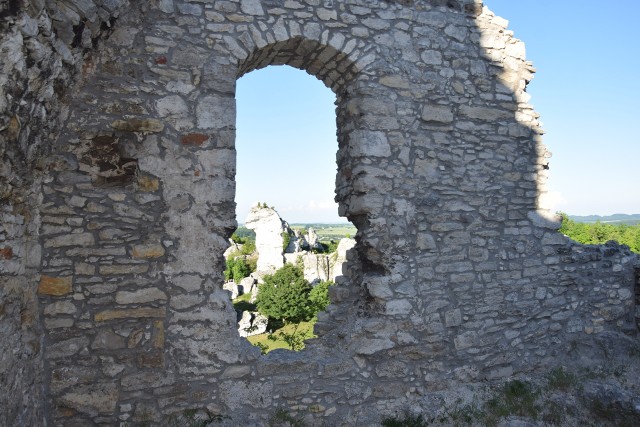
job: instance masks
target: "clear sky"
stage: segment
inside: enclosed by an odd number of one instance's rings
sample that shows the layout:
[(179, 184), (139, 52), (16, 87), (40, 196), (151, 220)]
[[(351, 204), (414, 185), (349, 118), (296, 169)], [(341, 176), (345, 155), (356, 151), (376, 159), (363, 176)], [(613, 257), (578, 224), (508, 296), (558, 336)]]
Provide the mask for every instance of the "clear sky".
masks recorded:
[[(527, 44), (527, 59), (533, 61), (538, 73), (527, 89), (546, 129), (545, 142), (552, 152), (549, 187), (556, 199), (556, 209), (575, 215), (626, 213), (640, 213), (640, 131), (635, 128), (640, 121), (640, 26), (637, 22), (640, 12), (640, 0), (488, 0), (484, 3), (498, 15), (510, 21), (509, 29)], [(273, 66), (252, 72), (238, 80), (237, 93), (237, 216), (240, 223), (244, 222), (250, 206), (260, 201), (275, 207), (287, 222), (345, 222), (337, 214), (337, 205), (333, 202), (336, 168), (335, 95), (319, 81), (302, 71), (287, 67)]]

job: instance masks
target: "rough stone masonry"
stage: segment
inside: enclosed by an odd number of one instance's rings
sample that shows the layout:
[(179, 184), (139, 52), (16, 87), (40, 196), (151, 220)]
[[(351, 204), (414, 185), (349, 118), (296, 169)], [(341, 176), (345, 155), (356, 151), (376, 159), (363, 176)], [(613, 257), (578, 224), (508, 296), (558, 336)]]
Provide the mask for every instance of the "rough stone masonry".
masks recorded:
[[(11, 0), (0, 4), (0, 200), (0, 343), (0, 424), (81, 426), (144, 422), (160, 423), (173, 413), (200, 407), (232, 419), (235, 425), (261, 425), (279, 408), (303, 415), (310, 425), (375, 425), (382, 415), (406, 408), (428, 408), (432, 394), (462, 385), (550, 367), (565, 360), (567, 346), (611, 332), (636, 336), (635, 271), (638, 259), (622, 246), (587, 247), (576, 244), (556, 232), (558, 221), (545, 207), (545, 188), (550, 156), (541, 141), (541, 130), (525, 89), (535, 70), (525, 58), (525, 46), (478, 0)], [(332, 290), (332, 304), (316, 326), (318, 336), (302, 353), (273, 352), (265, 356), (239, 336), (229, 294), (222, 290), (223, 254), (235, 226), (235, 81), (252, 70), (282, 63), (308, 71), (336, 93), (338, 133), (336, 195), (342, 215), (358, 226), (357, 245), (350, 253), (347, 273)]]

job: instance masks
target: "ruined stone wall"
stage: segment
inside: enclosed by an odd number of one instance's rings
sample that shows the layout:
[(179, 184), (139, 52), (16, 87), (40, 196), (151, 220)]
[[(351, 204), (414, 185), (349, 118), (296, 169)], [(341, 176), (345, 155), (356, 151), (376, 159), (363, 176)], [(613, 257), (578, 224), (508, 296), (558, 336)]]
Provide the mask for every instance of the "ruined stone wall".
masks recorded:
[[(57, 104), (64, 117), (45, 122), (63, 131), (46, 142), (52, 153), (42, 161), (43, 181), (31, 206), (38, 216), (40, 240), (33, 250), (42, 253), (41, 263), (17, 251), (10, 258), (21, 265), (32, 259), (32, 276), (11, 273), (32, 284), (38, 272), (38, 309), (32, 297), (24, 302), (33, 312), (35, 338), (42, 321), (42, 347), (22, 363), (32, 369), (25, 380), (2, 380), (3, 387), (39, 392), (37, 380), (44, 364), (47, 408), (26, 402), (33, 414), (45, 414), (51, 425), (160, 421), (186, 408), (202, 408), (231, 417), (235, 425), (265, 422), (279, 407), (303, 415), (309, 423), (320, 425), (374, 425), (382, 415), (410, 407), (427, 409), (434, 404), (433, 394), (460, 384), (498, 378), (559, 363), (572, 343), (605, 332), (635, 333), (634, 255), (619, 246), (589, 247), (574, 244), (556, 232), (557, 222), (543, 206), (549, 154), (541, 142), (539, 123), (524, 89), (534, 70), (524, 57), (524, 45), (506, 29), (506, 23), (476, 1), (292, 0), (179, 1), (161, 0), (126, 10), (94, 44), (82, 29), (66, 44), (88, 52), (70, 51), (75, 69), (64, 75), (81, 84), (68, 92), (69, 104)], [(332, 304), (316, 326), (319, 337), (299, 353), (276, 351), (264, 356), (239, 335), (229, 296), (222, 288), (223, 254), (235, 225), (235, 80), (253, 69), (284, 64), (306, 70), (336, 92), (338, 132), (336, 194), (341, 213), (358, 227), (357, 243), (340, 284), (332, 289)], [(1, 325), (17, 328), (16, 314), (2, 318)], [(68, 2), (75, 11), (91, 2)], [(20, 31), (16, 20), (3, 34)], [(24, 233), (14, 239), (22, 244), (28, 240)], [(98, 10), (113, 12), (105, 1)]]
[(2, 347), (0, 354), (0, 425), (42, 425), (44, 417), (42, 343), (43, 333), (39, 316), (36, 293), (41, 259), (41, 248), (38, 237), (42, 174), (46, 155), (51, 152), (62, 124), (66, 120), (73, 93), (71, 89), (82, 76), (83, 67), (117, 18), (122, 7), (127, 7), (127, 1), (76, 1), (10, 0), (0, 3), (0, 308), (0, 340)]

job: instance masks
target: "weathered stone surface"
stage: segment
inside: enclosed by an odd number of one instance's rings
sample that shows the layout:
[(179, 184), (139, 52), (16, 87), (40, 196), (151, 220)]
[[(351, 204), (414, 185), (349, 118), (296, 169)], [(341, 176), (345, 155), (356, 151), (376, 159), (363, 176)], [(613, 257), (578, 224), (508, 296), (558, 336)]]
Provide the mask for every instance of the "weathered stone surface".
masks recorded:
[(65, 393), (60, 399), (60, 403), (68, 407), (76, 410), (80, 412), (93, 415), (98, 414), (109, 414), (114, 412), (119, 397), (118, 389), (115, 384), (92, 384), (94, 385), (81, 387), (72, 392)]
[(93, 234), (89, 233), (80, 233), (78, 234), (67, 234), (54, 237), (46, 239), (44, 244), (45, 248), (54, 247), (77, 246), (89, 246), (94, 245), (95, 241)]
[(38, 293), (42, 295), (61, 296), (66, 295), (72, 292), (73, 276), (63, 277), (54, 277), (43, 275), (41, 278), (38, 288)]
[(160, 300), (166, 300), (167, 296), (164, 292), (157, 288), (153, 287), (151, 288), (147, 288), (134, 291), (118, 291), (115, 296), (116, 303), (123, 305), (130, 304), (138, 304), (150, 302)]
[(150, 244), (144, 244), (134, 245), (132, 248), (132, 256), (137, 259), (158, 258), (164, 256), (165, 252), (164, 247), (160, 244), (148, 243)]
[(259, 255), (257, 269), (260, 274), (269, 274), (282, 267), (284, 263), (283, 233), (288, 233), (288, 225), (283, 221), (275, 210), (271, 208), (258, 206), (254, 206), (250, 211), (245, 222), (245, 226), (256, 233), (256, 249)]
[(120, 265), (101, 265), (99, 268), (100, 273), (106, 275), (114, 275), (137, 274), (144, 273), (149, 270), (149, 266), (144, 264), (122, 264)]
[(240, 336), (244, 337), (256, 335), (265, 333), (267, 330), (268, 318), (256, 312), (244, 311), (243, 310), (241, 318), (238, 323), (238, 331)]
[(133, 308), (135, 309), (112, 310), (107, 310), (97, 313), (94, 317), (95, 321), (99, 322), (120, 319), (158, 317), (163, 317), (167, 314), (165, 308)]
[(111, 127), (116, 130), (127, 132), (158, 133), (164, 129), (164, 124), (160, 120), (152, 119), (131, 119), (127, 120), (116, 120), (111, 123)]
[[(119, 0), (56, 2), (35, 1), (0, 4), (0, 154), (0, 340), (6, 349), (0, 356), (0, 425), (113, 425), (143, 422), (147, 410), (155, 423), (192, 405), (232, 417), (234, 425), (265, 425), (277, 408), (284, 408), (310, 425), (373, 425), (405, 408), (432, 415), (455, 412), (461, 387), (465, 403), (483, 395), (470, 382), (495, 381), (497, 390), (506, 376), (549, 372), (557, 363), (589, 370), (597, 366), (626, 366), (626, 384), (637, 380), (636, 349), (610, 345), (637, 339), (637, 258), (620, 246), (584, 247), (556, 233), (557, 221), (545, 209), (550, 154), (541, 143), (542, 130), (525, 88), (534, 71), (525, 58), (524, 45), (506, 29), (507, 23), (474, 0), (367, 1), (363, 2), (273, 0), (124, 2)], [(340, 213), (358, 226), (357, 240), (340, 268), (324, 255), (307, 258), (310, 273), (334, 277), (339, 283), (329, 289), (332, 303), (316, 324), (316, 335), (301, 354), (278, 349), (264, 357), (239, 336), (236, 313), (222, 287), (223, 257), (235, 219), (235, 83), (238, 77), (265, 66), (286, 64), (307, 71), (335, 92), (338, 130), (336, 192)], [(280, 228), (271, 245), (279, 264), (297, 257), (314, 237), (292, 234), (285, 249)], [(609, 334), (616, 338), (608, 344), (598, 341)]]

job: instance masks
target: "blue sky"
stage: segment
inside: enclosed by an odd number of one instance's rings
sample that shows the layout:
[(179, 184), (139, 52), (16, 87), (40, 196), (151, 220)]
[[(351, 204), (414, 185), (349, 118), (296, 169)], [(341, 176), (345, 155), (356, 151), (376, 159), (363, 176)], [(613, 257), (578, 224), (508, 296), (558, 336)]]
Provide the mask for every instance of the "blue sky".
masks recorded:
[[(527, 89), (546, 129), (544, 141), (553, 153), (550, 165), (551, 176), (548, 187), (554, 194), (557, 209), (574, 215), (626, 213), (640, 213), (640, 132), (636, 128), (640, 112), (640, 26), (636, 23), (640, 12), (640, 0), (613, 0), (609, 2), (566, 0), (488, 0), (484, 3), (498, 15), (510, 21), (509, 29), (527, 44), (527, 59), (533, 61), (538, 73)], [(238, 153), (237, 186), (238, 222), (243, 223), (250, 206), (259, 201), (274, 206), (288, 222), (345, 222), (337, 214), (337, 206), (333, 202), (336, 168), (335, 95), (320, 82), (302, 71), (287, 67), (271, 67), (248, 74), (239, 80), (236, 93), (238, 113), (236, 146)]]

